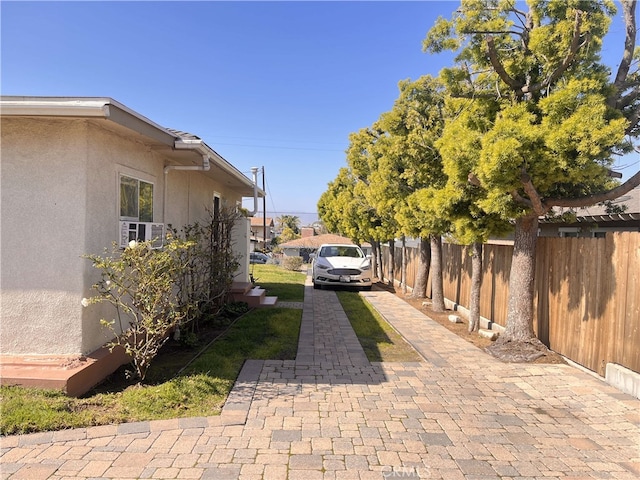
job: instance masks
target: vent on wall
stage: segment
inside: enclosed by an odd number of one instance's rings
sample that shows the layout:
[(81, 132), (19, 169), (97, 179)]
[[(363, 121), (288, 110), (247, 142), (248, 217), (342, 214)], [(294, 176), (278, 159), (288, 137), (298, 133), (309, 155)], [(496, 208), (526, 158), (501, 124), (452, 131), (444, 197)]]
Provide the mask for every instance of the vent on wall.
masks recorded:
[(160, 223), (125, 221), (120, 221), (120, 239), (119, 246), (122, 248), (126, 248), (131, 241), (151, 241), (152, 248), (160, 248), (163, 246), (164, 232), (164, 224)]

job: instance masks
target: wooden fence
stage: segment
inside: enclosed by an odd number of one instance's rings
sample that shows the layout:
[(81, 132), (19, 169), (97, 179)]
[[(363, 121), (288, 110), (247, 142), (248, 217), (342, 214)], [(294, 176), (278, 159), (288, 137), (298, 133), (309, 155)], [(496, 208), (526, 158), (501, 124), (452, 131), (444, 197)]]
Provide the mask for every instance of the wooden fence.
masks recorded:
[[(640, 232), (606, 233), (606, 238), (570, 238), (542, 237), (538, 238), (534, 305), (535, 319), (534, 328), (539, 338), (553, 350), (603, 376), (607, 362), (619, 364), (640, 373)], [(512, 245), (496, 244), (485, 244), (483, 254), (483, 270), (480, 311), (482, 316), (504, 327), (506, 320), (509, 275), (513, 249)], [(464, 246), (444, 243), (443, 248), (444, 297), (468, 309), (471, 280), (471, 258)], [(413, 287), (417, 266), (417, 248), (407, 248), (407, 286)], [(401, 246), (395, 245), (395, 280), (399, 283), (401, 276)], [(385, 271), (388, 275), (390, 259), (389, 248), (383, 246)], [(430, 295), (430, 280), (427, 294)]]

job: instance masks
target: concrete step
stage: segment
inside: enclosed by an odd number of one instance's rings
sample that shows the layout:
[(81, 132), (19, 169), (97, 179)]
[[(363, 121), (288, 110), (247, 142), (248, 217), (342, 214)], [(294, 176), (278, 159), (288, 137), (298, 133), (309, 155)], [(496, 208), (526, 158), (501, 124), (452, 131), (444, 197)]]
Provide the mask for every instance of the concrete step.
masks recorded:
[(270, 297), (266, 296), (266, 290), (249, 282), (234, 282), (231, 289), (232, 299), (237, 302), (246, 302), (251, 308), (276, 306), (277, 301), (277, 297)]
[(278, 297), (276, 296), (264, 296), (262, 303), (258, 306), (263, 307), (275, 307), (278, 301)]
[(253, 288), (253, 284), (250, 282), (233, 282), (231, 288), (231, 293), (234, 294), (238, 293), (243, 294)]

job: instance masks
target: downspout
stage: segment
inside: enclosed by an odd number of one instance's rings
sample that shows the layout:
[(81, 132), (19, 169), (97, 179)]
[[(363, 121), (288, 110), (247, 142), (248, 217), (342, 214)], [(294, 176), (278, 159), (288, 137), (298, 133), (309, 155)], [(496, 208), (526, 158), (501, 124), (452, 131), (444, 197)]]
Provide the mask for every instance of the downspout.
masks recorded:
[(253, 210), (248, 212), (247, 215), (250, 217), (252, 217), (257, 213), (258, 209), (258, 196), (257, 177), (257, 173), (259, 169), (258, 167), (252, 167), (251, 170), (253, 178), (254, 192), (254, 206)]

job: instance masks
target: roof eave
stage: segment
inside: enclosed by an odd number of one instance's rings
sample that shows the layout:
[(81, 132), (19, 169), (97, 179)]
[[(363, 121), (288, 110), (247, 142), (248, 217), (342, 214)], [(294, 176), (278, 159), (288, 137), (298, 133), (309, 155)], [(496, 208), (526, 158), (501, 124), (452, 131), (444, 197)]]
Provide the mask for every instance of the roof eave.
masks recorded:
[[(185, 138), (174, 132), (156, 123), (113, 99), (109, 97), (37, 97), (15, 96), (1, 96), (0, 101), (0, 116), (33, 116), (56, 117), (99, 118), (111, 121), (164, 144), (176, 150), (192, 150), (201, 155), (208, 155), (211, 161), (218, 167), (237, 181), (246, 190), (242, 193), (250, 192), (248, 196), (253, 196), (253, 181), (244, 175), (220, 155), (199, 139)], [(258, 187), (258, 195), (264, 198), (265, 192)]]

